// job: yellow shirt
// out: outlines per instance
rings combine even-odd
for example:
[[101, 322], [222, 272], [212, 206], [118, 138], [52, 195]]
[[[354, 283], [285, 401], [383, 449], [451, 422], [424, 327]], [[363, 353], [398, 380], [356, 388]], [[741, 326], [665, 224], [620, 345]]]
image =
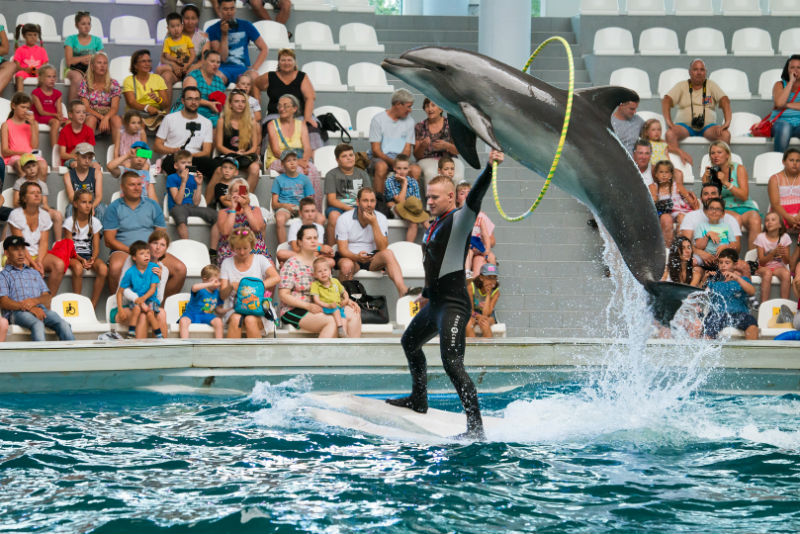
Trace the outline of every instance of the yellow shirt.
[[122, 93], [131, 92], [135, 92], [135, 97], [137, 102], [143, 105], [159, 106], [159, 103], [149, 97], [149, 92], [157, 92], [161, 90], [167, 90], [166, 84], [162, 77], [156, 74], [150, 74], [146, 84], [142, 85], [142, 83], [132, 75], [125, 78], [122, 88]]
[[[294, 124], [294, 131], [291, 137], [289, 136], [283, 131], [283, 141], [277, 132], [280, 127], [279, 119], [275, 119], [272, 123], [276, 126], [276, 133], [281, 151], [281, 152], [290, 148], [295, 149], [302, 149], [302, 132], [303, 122], [299, 119], [295, 119]], [[272, 162], [279, 158], [280, 154], [276, 155], [272, 153], [271, 147], [268, 143], [267, 148], [267, 156], [266, 167], [270, 166]]]
[[310, 294], [319, 296], [321, 301], [326, 304], [341, 304], [342, 296], [345, 291], [341, 283], [335, 278], [330, 278], [331, 285], [328, 287], [323, 286], [319, 281], [315, 280], [310, 287]]
[[162, 53], [169, 55], [186, 65], [190, 63], [191, 59], [194, 55], [194, 46], [191, 38], [183, 34], [179, 40], [174, 40], [169, 36], [166, 37], [162, 49]]

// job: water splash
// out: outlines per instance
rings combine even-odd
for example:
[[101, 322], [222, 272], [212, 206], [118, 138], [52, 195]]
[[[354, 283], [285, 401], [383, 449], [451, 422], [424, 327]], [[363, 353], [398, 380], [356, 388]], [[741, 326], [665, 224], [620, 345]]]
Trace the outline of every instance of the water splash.
[[267, 405], [262, 409], [257, 411], [253, 416], [254, 421], [258, 426], [277, 427], [287, 426], [297, 419], [301, 407], [304, 403], [302, 395], [312, 390], [312, 380], [304, 374], [277, 384], [272, 384], [268, 382], [257, 382], [247, 399], [254, 405]]

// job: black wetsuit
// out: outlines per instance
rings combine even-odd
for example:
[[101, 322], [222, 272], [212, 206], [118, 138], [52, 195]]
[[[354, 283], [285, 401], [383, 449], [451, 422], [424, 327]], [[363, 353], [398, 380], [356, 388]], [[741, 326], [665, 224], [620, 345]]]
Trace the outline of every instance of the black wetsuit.
[[424, 264], [426, 281], [423, 296], [428, 298], [429, 302], [413, 319], [402, 336], [401, 342], [407, 358], [412, 378], [412, 392], [409, 397], [388, 401], [392, 404], [405, 406], [420, 412], [427, 411], [427, 370], [426, 359], [422, 349], [423, 344], [439, 334], [440, 338], [440, 349], [443, 365], [460, 398], [467, 417], [467, 434], [482, 436], [482, 423], [475, 386], [464, 368], [465, 329], [471, 313], [471, 303], [467, 292], [464, 266], [473, 227], [480, 210], [482, 200], [491, 182], [491, 166], [487, 166], [470, 191], [463, 206], [442, 215], [433, 222], [423, 237]]

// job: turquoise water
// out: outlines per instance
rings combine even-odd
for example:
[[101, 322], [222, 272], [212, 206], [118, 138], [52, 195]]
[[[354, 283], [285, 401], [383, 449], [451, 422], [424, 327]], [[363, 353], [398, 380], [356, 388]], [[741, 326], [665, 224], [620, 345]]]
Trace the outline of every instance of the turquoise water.
[[[508, 420], [488, 443], [401, 442], [323, 426], [303, 416], [303, 407], [311, 403], [303, 394], [313, 389], [311, 381], [302, 377], [279, 385], [260, 384], [245, 398], [180, 397], [149, 393], [0, 396], [0, 531], [73, 533], [250, 532], [376, 533], [604, 532], [797, 532], [800, 523], [800, 397], [692, 394], [667, 402], [663, 393], [640, 396], [636, 405], [623, 396], [606, 394], [600, 381], [532, 385], [501, 394], [481, 396], [484, 411]], [[454, 395], [432, 398], [434, 407], [460, 410]]]

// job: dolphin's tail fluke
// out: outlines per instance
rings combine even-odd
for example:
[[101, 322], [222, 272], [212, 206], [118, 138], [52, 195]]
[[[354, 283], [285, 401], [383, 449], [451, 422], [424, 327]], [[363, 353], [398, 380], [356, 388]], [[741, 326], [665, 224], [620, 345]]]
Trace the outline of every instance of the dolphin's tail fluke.
[[701, 291], [697, 288], [689, 285], [671, 282], [653, 282], [646, 285], [646, 289], [650, 295], [650, 303], [655, 317], [662, 325], [668, 325], [671, 320], [684, 301], [690, 294]]

